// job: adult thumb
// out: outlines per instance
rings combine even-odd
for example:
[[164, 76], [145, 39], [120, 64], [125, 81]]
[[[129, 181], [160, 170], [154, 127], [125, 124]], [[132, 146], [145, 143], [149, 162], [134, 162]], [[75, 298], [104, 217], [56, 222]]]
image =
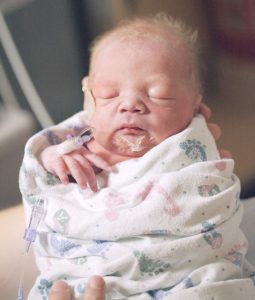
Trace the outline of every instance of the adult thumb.
[[71, 290], [69, 288], [67, 284], [63, 281], [55, 281], [53, 285], [49, 294], [49, 296], [48, 300], [71, 300], [72, 298]]
[[92, 276], [89, 280], [87, 285], [84, 297], [84, 300], [105, 300], [105, 283], [102, 277], [98, 276]]

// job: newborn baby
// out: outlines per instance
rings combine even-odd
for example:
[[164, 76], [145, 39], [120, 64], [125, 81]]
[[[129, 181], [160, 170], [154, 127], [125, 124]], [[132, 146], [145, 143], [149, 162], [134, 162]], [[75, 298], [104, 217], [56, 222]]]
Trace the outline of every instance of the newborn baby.
[[[28, 298], [32, 300], [46, 299], [53, 282], [60, 279], [65, 280], [73, 289], [75, 299], [81, 299], [89, 277], [96, 274], [105, 278], [108, 299], [254, 299], [255, 289], [251, 270], [244, 266], [247, 242], [239, 227], [242, 215], [242, 207], [239, 200], [240, 185], [238, 178], [233, 173], [233, 159], [220, 159], [217, 148], [202, 116], [197, 114], [202, 97], [198, 72], [195, 45], [195, 36], [173, 19], [162, 16], [156, 18], [131, 20], [106, 33], [97, 40], [92, 50], [91, 63], [88, 76], [83, 80], [85, 95], [85, 111], [77, 114], [62, 123], [35, 135], [27, 143], [20, 178], [20, 185], [29, 219], [31, 206], [43, 200], [45, 213], [39, 226], [35, 249], [38, 266], [41, 272]], [[78, 136], [81, 131], [88, 128], [93, 130], [93, 136], [86, 144], [66, 150], [64, 141], [67, 134]], [[69, 182], [70, 174], [74, 180]]]

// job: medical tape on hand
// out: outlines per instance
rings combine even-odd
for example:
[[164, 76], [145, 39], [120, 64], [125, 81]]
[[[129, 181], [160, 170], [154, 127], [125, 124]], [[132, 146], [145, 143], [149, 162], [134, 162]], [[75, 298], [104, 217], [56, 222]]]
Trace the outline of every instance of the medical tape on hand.
[[71, 134], [67, 135], [67, 140], [62, 143], [58, 145], [57, 152], [59, 156], [70, 153], [71, 152], [78, 149], [90, 141], [93, 137], [93, 129], [91, 128], [87, 128], [78, 135], [79, 136], [73, 137]]

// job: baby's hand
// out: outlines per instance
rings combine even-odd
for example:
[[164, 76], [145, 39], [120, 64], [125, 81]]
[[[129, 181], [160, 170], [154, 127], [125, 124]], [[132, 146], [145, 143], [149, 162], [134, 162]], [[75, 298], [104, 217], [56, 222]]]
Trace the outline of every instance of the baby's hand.
[[69, 153], [61, 155], [59, 149], [62, 144], [58, 145], [50, 146], [43, 150], [40, 157], [42, 163], [46, 170], [50, 172], [59, 177], [60, 181], [65, 185], [69, 183], [68, 175], [72, 175], [72, 176], [80, 186], [84, 189], [86, 189], [88, 184], [92, 191], [97, 192], [97, 185], [96, 181], [95, 172], [93, 168], [93, 165], [99, 168], [108, 171], [112, 170], [107, 162], [103, 159], [97, 155], [91, 152], [86, 148], [82, 146], [79, 148]]

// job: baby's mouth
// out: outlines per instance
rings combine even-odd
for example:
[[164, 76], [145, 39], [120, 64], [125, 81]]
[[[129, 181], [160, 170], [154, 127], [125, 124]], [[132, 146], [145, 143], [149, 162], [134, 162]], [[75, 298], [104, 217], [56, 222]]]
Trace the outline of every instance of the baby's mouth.
[[125, 126], [123, 126], [118, 129], [121, 133], [129, 135], [144, 135], [145, 131], [145, 130], [137, 126], [123, 125]]

